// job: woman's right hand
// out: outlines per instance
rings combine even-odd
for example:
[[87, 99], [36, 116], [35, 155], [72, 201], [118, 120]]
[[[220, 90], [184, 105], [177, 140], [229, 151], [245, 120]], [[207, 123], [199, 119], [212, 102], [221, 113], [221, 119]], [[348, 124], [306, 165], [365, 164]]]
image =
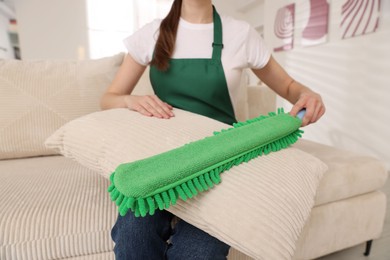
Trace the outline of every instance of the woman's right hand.
[[142, 96], [130, 95], [126, 95], [125, 100], [126, 104], [129, 109], [136, 111], [143, 115], [148, 116], [155, 116], [153, 117], [168, 119], [174, 116], [172, 111], [173, 107], [165, 102], [161, 101], [156, 95], [148, 95]]

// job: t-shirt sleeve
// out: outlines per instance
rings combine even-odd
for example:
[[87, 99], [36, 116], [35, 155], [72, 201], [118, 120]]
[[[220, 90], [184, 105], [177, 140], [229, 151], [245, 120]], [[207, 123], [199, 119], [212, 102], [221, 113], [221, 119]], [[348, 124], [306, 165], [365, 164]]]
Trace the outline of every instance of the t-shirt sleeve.
[[151, 62], [154, 48], [158, 35], [159, 25], [160, 21], [156, 20], [147, 24], [137, 31], [123, 40], [125, 46], [129, 53], [135, 61], [142, 65], [147, 66]]
[[246, 51], [248, 66], [251, 68], [256, 69], [260, 69], [264, 67], [268, 62], [270, 58], [271, 54], [268, 48], [264, 42], [264, 41], [257, 31], [251, 26], [250, 26], [247, 38], [246, 45]]

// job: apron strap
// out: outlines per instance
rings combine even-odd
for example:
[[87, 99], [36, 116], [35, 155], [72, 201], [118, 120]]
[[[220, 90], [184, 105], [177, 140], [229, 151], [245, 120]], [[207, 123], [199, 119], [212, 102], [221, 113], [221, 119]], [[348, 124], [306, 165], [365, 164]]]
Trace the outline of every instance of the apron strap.
[[215, 8], [214, 4], [213, 6], [213, 12], [214, 32], [214, 41], [212, 44], [213, 51], [212, 55], [212, 59], [215, 60], [220, 60], [221, 58], [221, 54], [223, 46], [222, 33], [222, 24], [221, 19]]

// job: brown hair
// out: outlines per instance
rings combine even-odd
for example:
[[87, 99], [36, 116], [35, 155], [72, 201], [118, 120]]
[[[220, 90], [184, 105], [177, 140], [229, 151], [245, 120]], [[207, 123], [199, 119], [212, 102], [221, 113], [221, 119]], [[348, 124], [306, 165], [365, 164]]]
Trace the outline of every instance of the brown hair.
[[169, 67], [169, 60], [172, 55], [174, 50], [177, 32], [180, 17], [181, 13], [182, 0], [174, 0], [171, 9], [166, 17], [162, 21], [160, 27], [159, 36], [157, 40], [152, 61], [151, 60], [151, 65], [155, 65], [160, 71], [166, 71]]

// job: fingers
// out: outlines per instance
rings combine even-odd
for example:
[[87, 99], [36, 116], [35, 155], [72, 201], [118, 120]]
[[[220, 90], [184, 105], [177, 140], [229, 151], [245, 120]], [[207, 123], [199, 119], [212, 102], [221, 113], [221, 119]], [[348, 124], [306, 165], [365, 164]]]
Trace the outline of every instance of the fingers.
[[311, 120], [310, 119], [310, 123], [314, 123], [317, 122], [320, 117], [319, 114], [320, 114], [320, 110], [323, 108], [320, 106], [316, 106]]
[[325, 111], [325, 107], [320, 96], [320, 95], [317, 94], [313, 92], [309, 93], [307, 93], [303, 94], [293, 107], [291, 111], [290, 112], [291, 115], [296, 116], [296, 115], [301, 109], [305, 108], [306, 110], [305, 116], [302, 120], [302, 126], [306, 126], [312, 123], [316, 122], [324, 115]]
[[150, 117], [154, 115], [151, 113], [145, 108], [140, 105], [136, 107], [135, 107], [134, 111], [136, 111], [145, 116], [149, 116]]
[[170, 105], [166, 103], [161, 101], [156, 95], [152, 95], [154, 96], [150, 96], [155, 103], [159, 108], [158, 112], [163, 115], [164, 118], [168, 118], [174, 116], [173, 112], [172, 111], [173, 107]]
[[166, 103], [161, 101], [156, 95], [149, 95], [145, 96], [132, 96], [132, 101], [130, 105], [129, 104], [129, 108], [142, 114], [142, 115], [149, 116], [153, 116], [158, 118], [162, 118], [169, 119], [169, 118], [174, 116], [173, 112], [172, 111], [173, 107], [170, 105]]
[[291, 115], [295, 117], [299, 111], [303, 109], [304, 107], [304, 103], [299, 101], [293, 106], [293, 107], [290, 112], [290, 116]]

